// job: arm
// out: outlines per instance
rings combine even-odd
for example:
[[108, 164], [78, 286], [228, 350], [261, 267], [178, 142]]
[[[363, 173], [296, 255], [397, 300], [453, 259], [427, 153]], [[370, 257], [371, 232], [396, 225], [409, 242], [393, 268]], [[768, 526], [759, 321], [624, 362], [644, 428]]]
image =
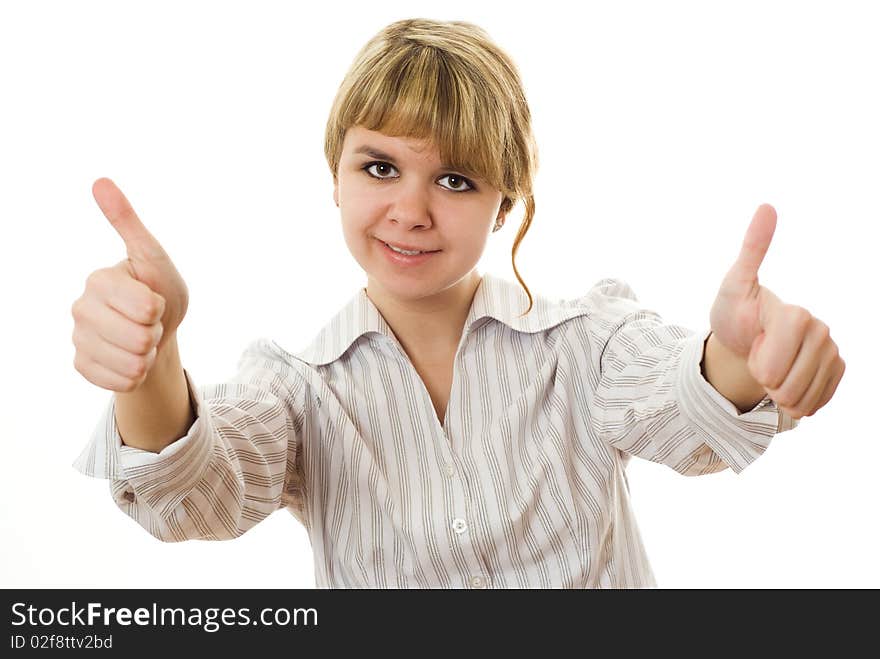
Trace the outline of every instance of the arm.
[[156, 357], [156, 361], [143, 383], [134, 391], [127, 393], [115, 392], [115, 418], [122, 443], [127, 446], [157, 453], [173, 442], [186, 435], [195, 420], [195, 414], [188, 391], [188, 387], [180, 359], [177, 341], [174, 334]]
[[289, 506], [300, 519], [303, 492], [298, 442], [306, 385], [268, 342], [258, 341], [243, 354], [234, 378], [224, 383], [197, 389], [187, 372], [183, 371], [193, 404], [194, 421], [184, 435], [156, 452], [123, 445], [115, 419], [113, 398], [92, 438], [73, 465], [84, 474], [109, 480], [113, 498], [118, 507], [160, 541], [173, 542], [195, 539], [219, 540], [237, 538], [280, 507]]
[[773, 436], [797, 425], [784, 422], [782, 414], [770, 399], [762, 401], [743, 414], [700, 373], [710, 332], [695, 333], [683, 327], [665, 323], [657, 313], [641, 307], [631, 288], [621, 281], [604, 280], [588, 294], [585, 303], [591, 307], [591, 354], [600, 377], [593, 398], [594, 415], [598, 437], [619, 451], [668, 466], [683, 475], [695, 476], [717, 472], [729, 467], [738, 474], [766, 450]]

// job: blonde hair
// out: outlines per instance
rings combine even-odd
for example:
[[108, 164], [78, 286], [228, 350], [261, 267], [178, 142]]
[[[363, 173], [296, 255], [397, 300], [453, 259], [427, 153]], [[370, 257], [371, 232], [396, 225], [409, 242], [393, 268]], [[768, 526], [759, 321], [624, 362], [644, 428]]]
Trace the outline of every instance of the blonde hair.
[[339, 88], [328, 119], [325, 136], [325, 157], [336, 180], [345, 132], [354, 125], [391, 135], [431, 140], [438, 148], [442, 160], [457, 170], [478, 176], [503, 193], [500, 213], [505, 217], [520, 198], [526, 210], [512, 249], [511, 260], [515, 275], [529, 299], [528, 313], [533, 307], [532, 295], [516, 268], [515, 255], [531, 224], [535, 210], [533, 184], [538, 165], [537, 146], [531, 129], [531, 116], [517, 68], [509, 56], [494, 43], [483, 29], [468, 22], [407, 19], [387, 25], [360, 50]]

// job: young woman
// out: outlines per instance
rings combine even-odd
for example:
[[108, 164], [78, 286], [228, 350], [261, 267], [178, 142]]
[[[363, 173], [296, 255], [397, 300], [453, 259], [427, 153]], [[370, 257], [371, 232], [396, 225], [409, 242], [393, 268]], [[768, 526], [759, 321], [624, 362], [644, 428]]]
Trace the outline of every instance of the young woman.
[[[766, 449], [772, 437], [829, 402], [845, 369], [826, 325], [758, 284], [757, 271], [776, 226], [772, 207], [758, 208], [737, 261], [723, 282], [710, 315], [711, 329], [698, 334], [670, 324], [640, 306], [625, 282], [603, 279], [577, 300], [557, 301], [531, 294], [516, 269], [515, 254], [535, 215], [532, 187], [537, 160], [528, 107], [515, 65], [480, 28], [468, 23], [406, 20], [387, 26], [363, 47], [339, 89], [327, 126], [325, 148], [347, 245], [368, 279], [304, 350], [294, 354], [269, 339], [257, 340], [244, 353], [233, 381], [200, 389], [183, 368], [175, 337], [188, 305], [187, 287], [167, 255], [111, 181], [100, 178], [93, 186], [94, 199], [125, 241], [128, 259], [90, 275], [83, 296], [73, 304], [76, 369], [91, 382], [115, 393], [91, 441], [75, 464], [83, 473], [109, 479], [115, 503], [154, 536], [165, 541], [235, 538], [284, 506], [307, 527], [312, 543], [318, 587], [652, 587], [655, 583], [629, 502], [625, 466], [633, 455], [668, 465], [685, 476], [743, 469]], [[476, 270], [487, 241], [519, 200], [525, 208], [511, 256], [519, 285]]]

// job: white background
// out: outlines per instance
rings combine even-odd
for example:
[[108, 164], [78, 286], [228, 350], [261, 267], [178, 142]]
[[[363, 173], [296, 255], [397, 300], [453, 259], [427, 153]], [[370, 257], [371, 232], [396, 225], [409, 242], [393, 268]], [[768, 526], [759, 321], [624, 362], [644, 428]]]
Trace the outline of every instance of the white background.
[[[623, 278], [666, 321], [702, 330], [720, 281], [736, 257], [753, 212], [762, 201], [774, 204], [780, 220], [760, 280], [785, 301], [803, 306], [830, 325], [848, 368], [832, 402], [794, 431], [776, 437], [765, 454], [743, 472], [688, 478], [646, 460], [632, 460], [627, 474], [643, 537], [661, 587], [880, 587], [877, 397], [877, 266], [880, 22], [868, 2], [762, 2], [455, 3], [391, 0], [384, 2], [4, 2], [0, 7], [0, 187], [3, 378], [0, 585], [7, 587], [313, 587], [314, 576], [309, 538], [293, 517], [281, 510], [236, 541], [162, 544], [114, 506], [105, 481], [82, 476], [71, 467], [112, 394], [85, 381], [73, 368], [71, 303], [82, 293], [87, 274], [125, 258], [124, 246], [91, 197], [91, 184], [102, 175], [113, 178], [172, 257], [190, 287], [191, 305], [178, 335], [184, 364], [200, 386], [228, 379], [248, 342], [264, 335], [298, 351], [366, 279], [344, 244], [322, 147], [324, 126], [334, 94], [359, 47], [386, 24], [408, 16], [468, 21], [481, 25], [518, 62], [530, 102], [540, 154], [536, 218], [516, 261], [531, 291], [558, 297], [582, 296], [601, 277]], [[514, 280], [509, 253], [522, 210], [519, 205], [502, 232], [492, 236], [480, 269]]]

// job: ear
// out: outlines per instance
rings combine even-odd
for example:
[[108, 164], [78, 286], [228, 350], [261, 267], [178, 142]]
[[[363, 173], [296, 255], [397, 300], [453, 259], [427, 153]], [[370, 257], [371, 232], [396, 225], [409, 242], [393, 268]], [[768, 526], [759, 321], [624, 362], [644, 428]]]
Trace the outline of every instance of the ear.
[[338, 192], [338, 180], [335, 176], [334, 179], [334, 185], [333, 198], [335, 203], [337, 207], [339, 207]]

